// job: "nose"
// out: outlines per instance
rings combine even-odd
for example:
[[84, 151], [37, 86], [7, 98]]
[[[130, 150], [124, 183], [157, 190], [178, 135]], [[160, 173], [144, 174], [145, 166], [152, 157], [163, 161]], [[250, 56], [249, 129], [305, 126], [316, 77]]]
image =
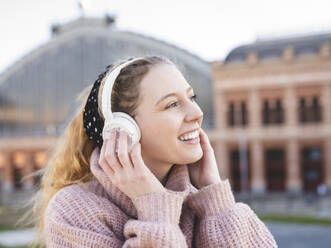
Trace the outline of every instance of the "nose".
[[187, 111], [185, 118], [185, 121], [189, 122], [196, 121], [198, 122], [200, 126], [203, 118], [203, 113], [201, 109], [198, 104], [194, 102], [190, 102], [190, 104], [188, 104]]

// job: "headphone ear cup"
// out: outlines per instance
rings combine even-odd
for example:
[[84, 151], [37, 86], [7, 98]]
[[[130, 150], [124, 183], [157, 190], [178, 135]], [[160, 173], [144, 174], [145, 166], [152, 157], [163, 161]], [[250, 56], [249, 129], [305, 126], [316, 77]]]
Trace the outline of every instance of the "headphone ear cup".
[[116, 128], [120, 128], [118, 129], [123, 130], [130, 136], [131, 140], [131, 144], [130, 151], [132, 146], [140, 140], [141, 136], [140, 128], [139, 127], [135, 120], [129, 115], [123, 112], [114, 112], [112, 113], [113, 117], [110, 122], [106, 122], [104, 126], [102, 134], [103, 136], [103, 140], [107, 139], [109, 136], [111, 129]]

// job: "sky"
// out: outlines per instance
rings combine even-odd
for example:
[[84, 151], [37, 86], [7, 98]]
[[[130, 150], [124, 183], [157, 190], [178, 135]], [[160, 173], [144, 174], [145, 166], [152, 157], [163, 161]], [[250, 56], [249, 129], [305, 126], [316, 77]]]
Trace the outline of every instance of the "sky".
[[279, 0], [275, 1], [265, 0], [141, 0], [82, 0], [84, 7], [84, 13], [78, 6], [79, 0], [0, 0], [0, 73], [24, 56], [41, 45], [47, 43], [51, 37], [50, 28], [51, 24], [62, 24], [78, 18], [83, 14], [88, 17], [102, 17], [107, 13], [117, 16], [116, 27], [121, 30], [126, 30], [143, 34], [174, 44], [208, 61], [223, 60], [230, 51], [237, 46], [253, 42], [257, 39], [268, 39], [278, 37], [298, 35], [309, 33], [331, 32], [331, 0]]

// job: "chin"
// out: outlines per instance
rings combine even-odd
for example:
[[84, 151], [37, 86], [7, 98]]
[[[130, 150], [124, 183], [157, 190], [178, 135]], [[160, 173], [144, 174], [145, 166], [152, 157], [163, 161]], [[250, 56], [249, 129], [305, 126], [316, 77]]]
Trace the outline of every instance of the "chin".
[[201, 148], [196, 151], [189, 153], [185, 154], [185, 158], [182, 158], [182, 163], [180, 164], [189, 164], [194, 163], [201, 159], [203, 156], [203, 152]]

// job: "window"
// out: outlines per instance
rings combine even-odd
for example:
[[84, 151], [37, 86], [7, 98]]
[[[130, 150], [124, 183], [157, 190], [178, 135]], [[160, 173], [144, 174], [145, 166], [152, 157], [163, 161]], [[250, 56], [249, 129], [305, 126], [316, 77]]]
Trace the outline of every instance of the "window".
[[282, 105], [282, 103], [279, 98], [278, 100], [277, 98], [276, 103], [276, 107], [275, 112], [277, 113], [276, 116], [276, 123], [283, 123], [284, 121], [284, 113]]
[[235, 114], [234, 103], [230, 103], [229, 107], [228, 116], [228, 125], [230, 126], [234, 126], [235, 124], [235, 120], [234, 118]]
[[263, 123], [265, 124], [269, 124], [269, 103], [266, 99], [263, 104]]
[[263, 104], [262, 115], [263, 124], [267, 125], [272, 124], [280, 124], [284, 122], [284, 113], [281, 100], [280, 99], [276, 99], [276, 100], [272, 102], [272, 103], [275, 103], [271, 105], [271, 100], [264, 100]]
[[[304, 98], [302, 96], [299, 100], [299, 110], [298, 108], [299, 122], [302, 123], [308, 123], [321, 122], [322, 120], [322, 108], [320, 105], [319, 100], [317, 96], [313, 96], [313, 97], [309, 99], [308, 97]], [[307, 101], [310, 100], [312, 101]]]
[[243, 101], [239, 102], [235, 102], [237, 103], [232, 102], [229, 104], [228, 115], [228, 126], [232, 127], [235, 126], [246, 126], [248, 123], [248, 113], [246, 103]]
[[313, 99], [311, 111], [313, 113], [313, 117], [314, 121], [319, 122], [320, 122], [322, 118], [321, 117], [321, 107], [319, 103], [318, 99], [315, 95], [313, 98]]
[[243, 126], [247, 125], [247, 113], [246, 104], [245, 102], [241, 102], [241, 123]]

